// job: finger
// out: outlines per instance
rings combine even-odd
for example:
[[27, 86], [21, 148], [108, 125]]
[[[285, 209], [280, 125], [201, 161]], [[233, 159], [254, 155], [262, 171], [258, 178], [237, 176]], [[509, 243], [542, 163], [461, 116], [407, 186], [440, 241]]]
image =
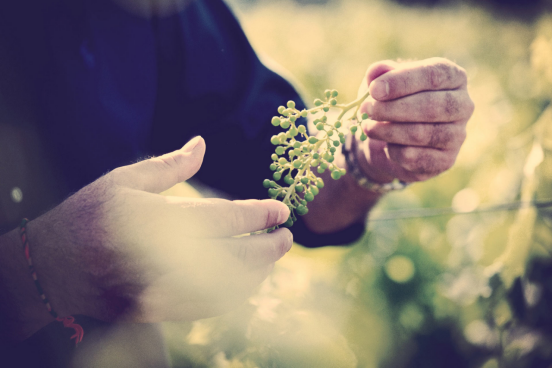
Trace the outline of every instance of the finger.
[[269, 199], [265, 200], [243, 200], [231, 201], [220, 199], [214, 199], [167, 197], [162, 199], [172, 204], [164, 209], [164, 217], [180, 229], [186, 230], [189, 236], [205, 238], [214, 238], [234, 236], [265, 229], [282, 224], [289, 218], [290, 210], [286, 205], [279, 201]]
[[398, 62], [390, 60], [380, 61], [381, 62], [374, 63], [367, 69], [366, 76], [367, 84], [369, 87], [372, 81], [390, 71], [394, 70], [398, 68], [400, 64]]
[[382, 101], [395, 99], [423, 91], [440, 90], [452, 90], [467, 86], [467, 76], [464, 69], [444, 58], [432, 58], [425, 60], [400, 64], [397, 67], [369, 82], [370, 92], [374, 99]]
[[228, 239], [223, 246], [233, 255], [243, 262], [246, 267], [251, 268], [257, 268], [261, 266], [265, 266], [275, 262], [287, 253], [291, 249], [293, 242], [293, 237], [290, 231], [286, 228], [281, 228], [269, 233]]
[[206, 147], [203, 138], [198, 136], [189, 141], [185, 146], [178, 150], [161, 156], [152, 158], [130, 165], [113, 170], [109, 175], [113, 178], [115, 184], [134, 189], [155, 193], [159, 193], [170, 188], [176, 184], [187, 180], [197, 172], [201, 166], [205, 152]]
[[394, 144], [388, 144], [388, 148], [389, 158], [401, 166], [405, 170], [410, 173], [406, 175], [403, 173], [402, 175], [409, 176], [416, 181], [425, 180], [449, 169], [454, 163], [458, 152], [454, 150], [441, 150], [423, 147], [406, 146]]
[[417, 146], [442, 149], [459, 149], [466, 137], [465, 123], [403, 123], [375, 122], [374, 124], [365, 128], [365, 132], [369, 138], [371, 138], [400, 145]]
[[386, 101], [379, 101], [370, 99], [362, 105], [361, 111], [367, 113], [372, 120], [381, 121], [403, 122], [426, 123], [442, 123], [466, 120], [470, 117], [474, 107], [472, 102], [465, 90], [459, 90], [455, 91], [444, 91], [422, 92], [396, 100]]

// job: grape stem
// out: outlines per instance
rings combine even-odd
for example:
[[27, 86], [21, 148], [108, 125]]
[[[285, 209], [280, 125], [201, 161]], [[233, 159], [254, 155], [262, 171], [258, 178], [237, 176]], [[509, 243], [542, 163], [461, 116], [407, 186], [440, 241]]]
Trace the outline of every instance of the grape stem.
[[342, 111], [338, 117], [337, 116], [337, 121], [341, 120], [345, 114], [347, 112], [354, 107], [358, 107], [357, 108], [354, 115], [356, 116], [356, 114], [357, 114], [361, 104], [369, 97], [370, 93], [368, 90], [364, 95], [348, 104], [339, 104], [335, 106], [342, 109]]

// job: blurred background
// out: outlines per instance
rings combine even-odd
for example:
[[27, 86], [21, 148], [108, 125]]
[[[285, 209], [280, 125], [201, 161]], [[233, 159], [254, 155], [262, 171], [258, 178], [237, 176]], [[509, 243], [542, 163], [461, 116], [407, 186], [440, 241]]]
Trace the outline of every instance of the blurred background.
[[386, 196], [371, 215], [368, 234], [355, 245], [311, 250], [297, 246], [277, 264], [273, 274], [247, 304], [229, 315], [188, 323], [169, 323], [164, 326], [174, 367], [394, 367], [539, 367], [552, 368], [552, 206], [552, 123], [552, 20], [551, 1], [495, 0], [478, 1], [428, 0], [233, 0], [229, 1], [257, 52], [292, 78], [309, 103], [327, 88], [339, 90], [342, 102], [354, 99], [368, 65], [382, 59], [421, 59], [436, 56], [449, 58], [468, 70], [470, 94], [477, 108], [468, 125], [468, 136], [454, 168], [439, 177]]

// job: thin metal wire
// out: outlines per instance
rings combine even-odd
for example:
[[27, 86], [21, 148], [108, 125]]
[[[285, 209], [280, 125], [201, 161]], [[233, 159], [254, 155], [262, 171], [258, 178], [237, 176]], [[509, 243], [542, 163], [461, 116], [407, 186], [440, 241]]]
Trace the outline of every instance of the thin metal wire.
[[423, 218], [450, 215], [468, 215], [492, 212], [509, 211], [532, 207], [539, 209], [546, 208], [552, 208], [552, 199], [548, 199], [546, 200], [524, 201], [511, 202], [503, 204], [483, 206], [477, 208], [471, 211], [455, 211], [452, 207], [440, 208], [423, 208], [399, 210], [391, 210], [373, 214], [374, 217], [370, 216], [369, 221], [387, 221], [401, 219]]

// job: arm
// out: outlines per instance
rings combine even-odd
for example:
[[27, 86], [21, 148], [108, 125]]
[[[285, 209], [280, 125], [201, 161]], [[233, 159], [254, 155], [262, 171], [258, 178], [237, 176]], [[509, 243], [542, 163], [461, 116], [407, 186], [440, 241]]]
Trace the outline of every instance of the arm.
[[[414, 182], [427, 180], [449, 169], [455, 161], [466, 135], [465, 127], [475, 108], [467, 92], [467, 78], [464, 70], [446, 59], [434, 58], [426, 60], [401, 64], [389, 61], [376, 63], [368, 68], [364, 90], [369, 89], [371, 96], [361, 107], [361, 112], [367, 112], [373, 122], [363, 127], [368, 139], [364, 142], [357, 140], [357, 157], [360, 167], [366, 176], [376, 183], [387, 183], [396, 178], [406, 182]], [[364, 220], [368, 212], [377, 202], [381, 195], [360, 187], [349, 174], [334, 182], [327, 174], [324, 180], [327, 185], [309, 206], [309, 214], [305, 216], [306, 225], [314, 232], [329, 233], [343, 229], [350, 225]], [[335, 157], [339, 167], [345, 167], [345, 159], [340, 155]]]
[[[106, 321], [155, 322], [159, 321], [203, 318], [223, 313], [242, 303], [268, 275], [276, 261], [290, 249], [292, 241], [291, 233], [286, 229], [267, 234], [235, 238], [239, 235], [263, 229], [284, 222], [290, 213], [287, 207], [276, 201], [236, 201], [166, 197], [157, 194], [194, 175], [201, 165], [206, 146], [202, 138], [195, 138], [183, 148], [172, 153], [116, 169], [84, 188], [49, 212], [29, 223], [27, 229], [31, 255], [41, 284], [54, 309], [61, 317], [79, 314]], [[53, 320], [42, 303], [29, 275], [18, 235], [16, 230], [0, 237], [0, 286], [2, 321], [10, 329], [2, 329], [2, 339], [24, 339]]]

